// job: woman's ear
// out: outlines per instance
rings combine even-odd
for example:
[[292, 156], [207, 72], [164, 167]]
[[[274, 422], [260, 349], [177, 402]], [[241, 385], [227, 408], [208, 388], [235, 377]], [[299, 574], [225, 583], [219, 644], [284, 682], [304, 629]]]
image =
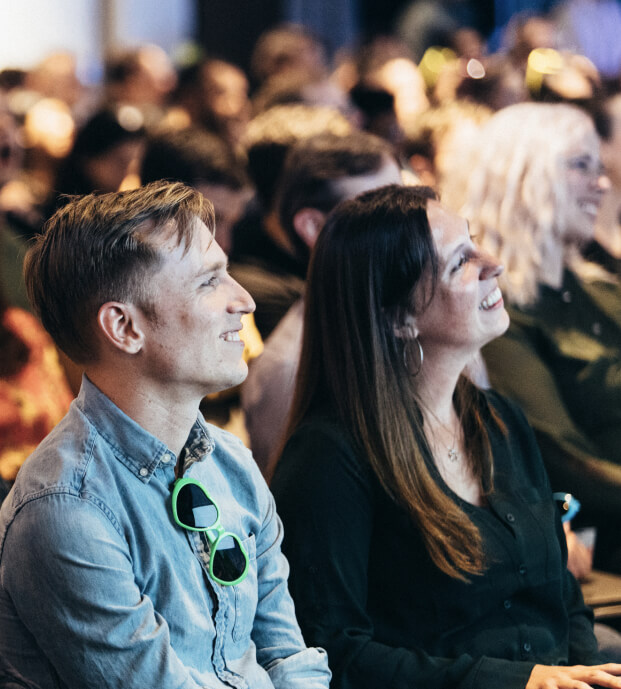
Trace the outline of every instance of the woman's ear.
[[100, 307], [98, 314], [98, 324], [107, 341], [119, 349], [129, 354], [136, 354], [141, 350], [144, 342], [144, 334], [137, 319], [134, 306], [120, 302], [107, 302]]
[[417, 337], [419, 333], [419, 331], [416, 325], [416, 318], [411, 313], [407, 313], [400, 324], [395, 324], [394, 331], [395, 336], [402, 339], [413, 339]]

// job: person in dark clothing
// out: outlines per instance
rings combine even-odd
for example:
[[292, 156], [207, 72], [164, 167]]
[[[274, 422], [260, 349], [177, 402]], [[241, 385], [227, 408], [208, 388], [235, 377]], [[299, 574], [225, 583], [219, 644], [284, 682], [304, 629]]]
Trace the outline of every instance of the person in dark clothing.
[[621, 664], [600, 664], [590, 611], [585, 606], [578, 585], [566, 567], [567, 555], [563, 530], [533, 433], [519, 408], [495, 393], [479, 391], [462, 373], [482, 345], [505, 332], [509, 323], [497, 281], [503, 266], [473, 245], [466, 221], [441, 207], [430, 188], [389, 186], [363, 194], [336, 207], [319, 236], [310, 265], [301, 360], [290, 423], [290, 437], [271, 484], [285, 529], [284, 547], [291, 566], [290, 584], [305, 639], [323, 644], [328, 651], [335, 689], [364, 689], [378, 686], [529, 689], [621, 686]]
[[266, 339], [282, 318], [303, 293], [307, 262], [290, 244], [278, 218], [275, 193], [287, 154], [296, 142], [324, 133], [345, 136], [353, 131], [346, 117], [330, 108], [295, 104], [276, 106], [254, 118], [249, 125], [245, 139], [248, 158], [248, 171], [257, 193], [256, 199], [250, 202], [244, 214], [233, 228], [232, 248], [229, 255], [233, 277], [252, 294], [256, 304], [255, 321], [262, 338]]

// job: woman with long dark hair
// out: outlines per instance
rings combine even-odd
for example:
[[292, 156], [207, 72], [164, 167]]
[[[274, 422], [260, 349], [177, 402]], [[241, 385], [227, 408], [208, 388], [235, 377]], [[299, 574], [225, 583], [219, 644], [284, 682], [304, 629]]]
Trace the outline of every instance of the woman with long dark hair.
[[574, 579], [567, 571], [564, 535], [533, 434], [519, 409], [500, 396], [479, 390], [462, 374], [482, 346], [504, 332], [509, 323], [497, 281], [503, 267], [473, 244], [465, 220], [445, 210], [427, 187], [387, 186], [340, 205], [330, 217], [317, 242], [310, 267], [302, 354], [287, 443], [272, 484], [285, 529], [284, 547], [291, 564], [290, 585], [306, 641], [327, 648], [337, 689], [390, 687], [539, 689], [545, 687], [621, 687], [621, 665], [594, 666], [600, 662], [589, 613]]

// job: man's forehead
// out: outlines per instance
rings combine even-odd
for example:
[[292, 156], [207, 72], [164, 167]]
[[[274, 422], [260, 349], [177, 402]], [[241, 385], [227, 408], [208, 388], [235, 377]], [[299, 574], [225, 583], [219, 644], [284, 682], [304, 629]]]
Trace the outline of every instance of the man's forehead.
[[156, 248], [165, 251], [174, 251], [180, 248], [185, 254], [190, 248], [195, 247], [200, 251], [207, 251], [214, 240], [214, 234], [199, 217], [195, 216], [186, 227], [181, 228], [175, 219], [171, 219], [158, 226], [156, 230], [152, 232], [146, 233], [146, 239]]

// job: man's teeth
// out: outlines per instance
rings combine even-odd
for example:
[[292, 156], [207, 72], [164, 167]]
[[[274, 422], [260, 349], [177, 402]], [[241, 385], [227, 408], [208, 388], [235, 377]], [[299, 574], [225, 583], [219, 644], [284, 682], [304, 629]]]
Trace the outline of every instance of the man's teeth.
[[240, 336], [238, 331], [232, 331], [225, 333], [225, 334], [223, 339], [228, 342], [240, 341]]
[[491, 308], [497, 304], [502, 298], [502, 294], [500, 288], [496, 287], [485, 299], [483, 299], [480, 305], [480, 309], [487, 310]]

